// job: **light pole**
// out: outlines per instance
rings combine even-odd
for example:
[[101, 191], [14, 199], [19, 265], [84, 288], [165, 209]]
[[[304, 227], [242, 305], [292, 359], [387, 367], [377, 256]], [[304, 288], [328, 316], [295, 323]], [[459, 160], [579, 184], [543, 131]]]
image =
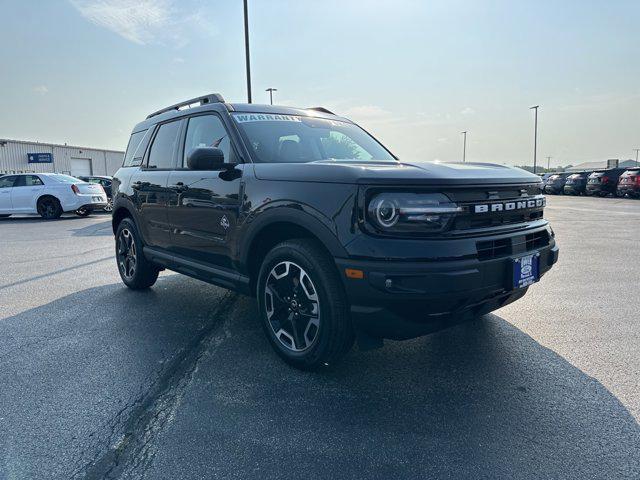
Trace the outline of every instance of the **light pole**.
[[270, 102], [271, 105], [273, 105], [273, 92], [274, 92], [278, 90], [275, 88], [269, 87], [271, 88], [267, 88], [265, 91], [269, 92]]
[[547, 163], [547, 170], [551, 169], [550, 168], [550, 160], [552, 157], [550, 156], [548, 156], [546, 157], [548, 162]]
[[244, 23], [245, 45], [246, 67], [247, 93], [248, 103], [252, 103], [251, 83], [250, 66], [249, 40], [248, 10], [248, 0], [244, 0]]
[[464, 134], [463, 135], [463, 162], [466, 162], [466, 145], [467, 131], [464, 131], [460, 133]]
[[635, 162], [636, 168], [638, 165], [638, 153], [640, 150], [639, 148], [634, 148], [636, 149], [632, 149], [636, 152], [636, 157]]
[[535, 117], [534, 138], [534, 156], [533, 173], [536, 173], [537, 165], [537, 135], [538, 111], [539, 105], [538, 105], [530, 107], [530, 109], [535, 109]]

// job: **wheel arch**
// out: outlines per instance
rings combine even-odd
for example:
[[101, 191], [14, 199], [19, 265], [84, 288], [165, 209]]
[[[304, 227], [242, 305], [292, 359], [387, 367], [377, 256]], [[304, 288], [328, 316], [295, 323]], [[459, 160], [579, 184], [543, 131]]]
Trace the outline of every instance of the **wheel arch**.
[[298, 210], [286, 209], [286, 211], [269, 214], [254, 223], [251, 229], [244, 234], [244, 240], [240, 248], [240, 267], [251, 279], [250, 291], [253, 291], [262, 259], [274, 246], [284, 241], [295, 238], [308, 238], [316, 241], [327, 254], [334, 258], [347, 256], [346, 251], [337, 238], [325, 225], [311, 215]]
[[134, 220], [134, 216], [132, 212], [125, 206], [119, 205], [113, 209], [112, 214], [112, 230], [115, 235], [119, 225], [124, 218], [130, 218]]

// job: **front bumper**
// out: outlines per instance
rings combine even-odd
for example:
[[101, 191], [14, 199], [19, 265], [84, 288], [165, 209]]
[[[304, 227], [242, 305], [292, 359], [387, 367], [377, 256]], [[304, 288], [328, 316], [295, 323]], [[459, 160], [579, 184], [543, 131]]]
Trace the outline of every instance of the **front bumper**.
[[628, 194], [629, 196], [634, 197], [640, 196], [640, 186], [634, 186], [630, 185], [628, 186], [619, 186], [617, 189], [617, 195], [621, 197]]
[[[543, 275], [557, 262], [559, 250], [552, 236], [546, 246], [529, 250], [516, 249], [507, 255], [487, 260], [472, 259], [441, 261], [397, 261], [336, 259], [350, 303], [352, 319], [357, 330], [377, 338], [404, 339], [418, 337], [487, 313], [514, 301], [523, 296], [527, 289], [513, 290], [512, 285], [512, 258], [536, 252], [540, 252], [539, 275]], [[348, 268], [361, 270], [365, 273], [362, 279], [347, 278], [344, 270]]]

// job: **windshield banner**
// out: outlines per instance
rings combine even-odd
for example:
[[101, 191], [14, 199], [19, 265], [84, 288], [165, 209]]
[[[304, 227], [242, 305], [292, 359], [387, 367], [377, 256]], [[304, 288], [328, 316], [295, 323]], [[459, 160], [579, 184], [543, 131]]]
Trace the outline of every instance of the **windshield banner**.
[[242, 123], [266, 121], [274, 121], [297, 122], [301, 122], [300, 117], [291, 115], [275, 114], [233, 114], [233, 116], [238, 123]]

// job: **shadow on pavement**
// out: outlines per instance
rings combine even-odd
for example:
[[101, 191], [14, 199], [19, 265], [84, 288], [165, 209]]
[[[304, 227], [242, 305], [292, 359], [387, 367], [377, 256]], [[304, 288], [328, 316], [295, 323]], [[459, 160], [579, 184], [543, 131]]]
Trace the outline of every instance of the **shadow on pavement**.
[[185, 399], [158, 452], [151, 478], [164, 472], [177, 479], [217, 474], [221, 479], [243, 471], [243, 478], [292, 476], [296, 478], [532, 478], [637, 478], [640, 473], [640, 427], [632, 415], [604, 386], [497, 315], [408, 342], [390, 342], [382, 349], [369, 352], [352, 352], [343, 363], [322, 374], [302, 373], [283, 365], [271, 351], [257, 325], [255, 301], [240, 299], [227, 341], [198, 368], [197, 386]]
[[[287, 475], [291, 478], [537, 478], [638, 478], [640, 467], [640, 426], [626, 408], [599, 382], [496, 315], [410, 342], [390, 342], [382, 349], [369, 352], [353, 351], [342, 363], [323, 373], [302, 373], [283, 364], [271, 350], [257, 322], [255, 301], [241, 297], [221, 316], [216, 316], [216, 304], [226, 291], [175, 275], [162, 277], [152, 291], [132, 292], [117, 284], [85, 290], [0, 321], [0, 403], [4, 404], [0, 422], [0, 477], [33, 478], [53, 476], [66, 477], [119, 442], [120, 429], [147, 391], [164, 391], [177, 398], [176, 409], [161, 429], [143, 429], [154, 458], [148, 458], [148, 478], [274, 478]], [[196, 347], [206, 351], [194, 358], [193, 378], [168, 378], [167, 366]], [[214, 343], [200, 337], [220, 331], [225, 332]]]

